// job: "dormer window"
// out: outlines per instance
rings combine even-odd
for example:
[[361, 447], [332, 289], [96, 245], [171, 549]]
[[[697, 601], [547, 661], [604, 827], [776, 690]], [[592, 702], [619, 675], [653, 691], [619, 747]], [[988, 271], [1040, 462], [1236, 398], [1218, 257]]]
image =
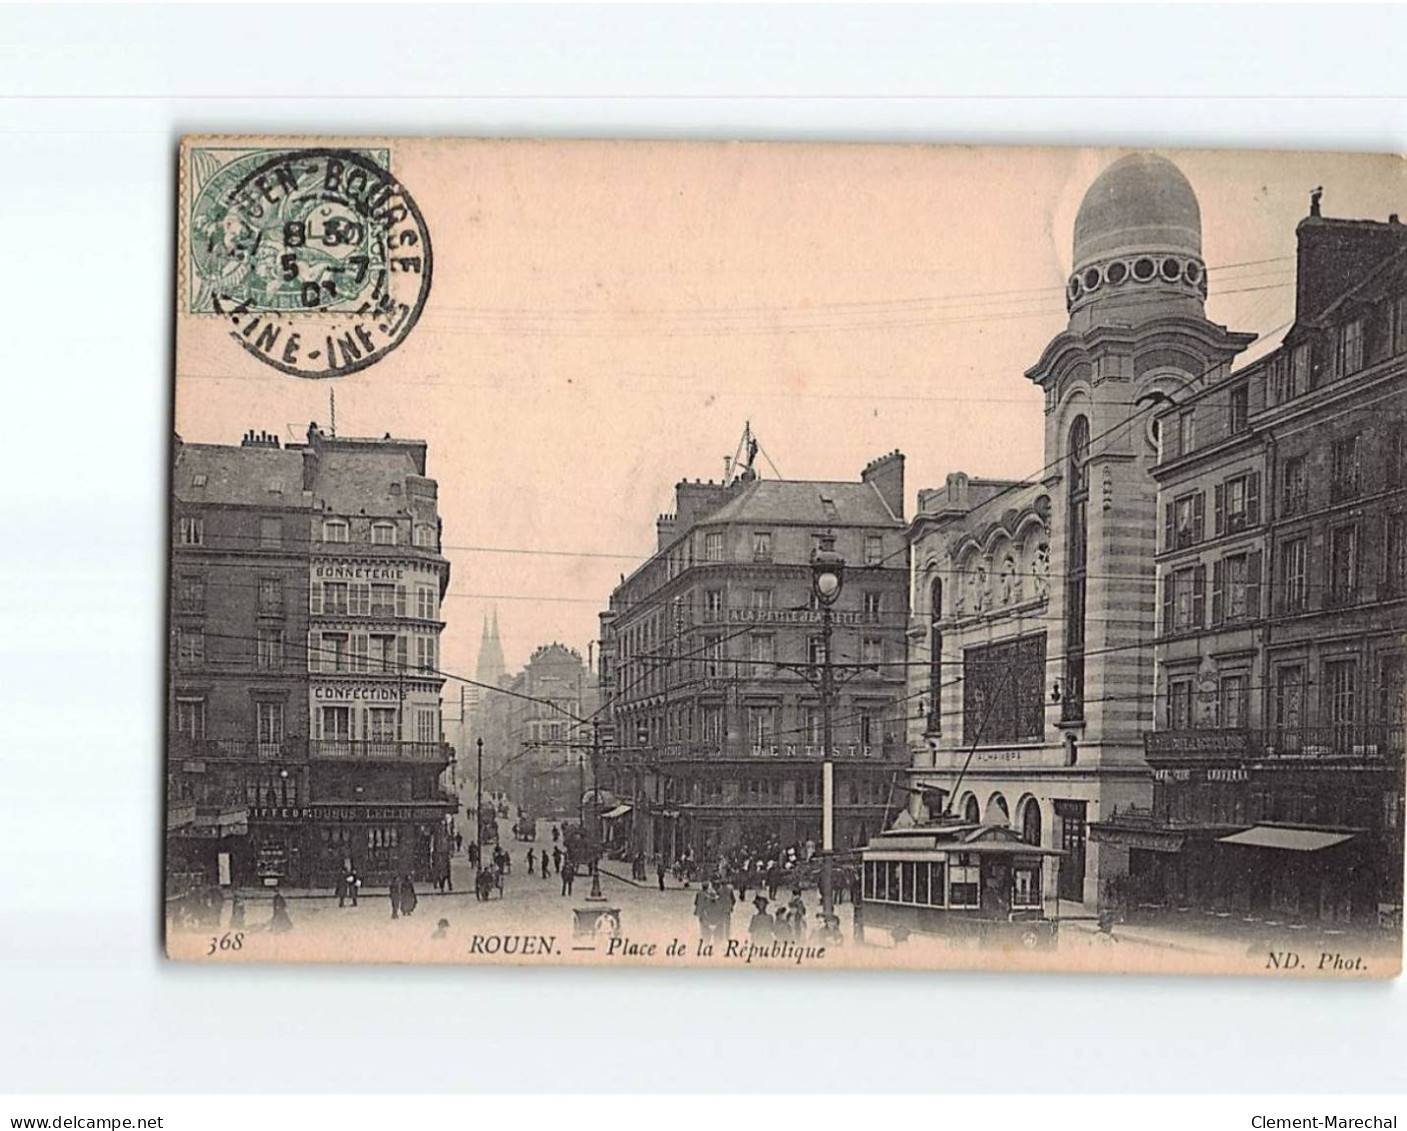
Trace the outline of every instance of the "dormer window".
[[414, 535], [415, 545], [420, 548], [433, 549], [435, 542], [435, 531], [433, 527], [427, 524], [420, 524], [415, 527]]
[[375, 522], [371, 528], [371, 540], [374, 545], [396, 546], [396, 527], [394, 523], [388, 522]]
[[772, 547], [772, 531], [755, 531], [753, 535], [753, 557], [755, 561], [771, 561], [773, 552]]
[[208, 482], [206, 474], [199, 473], [192, 476], [192, 486], [195, 488], [204, 488]]
[[327, 543], [347, 543], [349, 539], [349, 525], [344, 519], [328, 519], [323, 521], [322, 532], [322, 540]]

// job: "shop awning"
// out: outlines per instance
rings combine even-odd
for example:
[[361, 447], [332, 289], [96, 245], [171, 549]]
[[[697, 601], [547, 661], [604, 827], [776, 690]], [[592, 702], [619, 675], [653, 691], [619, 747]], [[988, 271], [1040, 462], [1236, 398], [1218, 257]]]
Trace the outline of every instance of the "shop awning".
[[1356, 834], [1262, 825], [1228, 836], [1219, 838], [1221, 843], [1233, 844], [1246, 846], [1308, 852], [1317, 851], [1343, 843], [1351, 839]]
[[602, 814], [602, 819], [607, 820], [617, 819], [626, 815], [631, 812], [632, 806], [628, 804], [620, 804], [609, 811]]

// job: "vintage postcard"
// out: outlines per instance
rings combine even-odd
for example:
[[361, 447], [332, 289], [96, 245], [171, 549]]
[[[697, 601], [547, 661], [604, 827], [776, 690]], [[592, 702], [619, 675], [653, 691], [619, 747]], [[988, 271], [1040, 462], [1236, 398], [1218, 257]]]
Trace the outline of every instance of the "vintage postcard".
[[1401, 969], [1407, 594], [1407, 185], [1399, 157], [1301, 153], [194, 136], [180, 145], [171, 493], [165, 898], [168, 954], [186, 960], [465, 963], [726, 969], [978, 969], [1387, 978]]

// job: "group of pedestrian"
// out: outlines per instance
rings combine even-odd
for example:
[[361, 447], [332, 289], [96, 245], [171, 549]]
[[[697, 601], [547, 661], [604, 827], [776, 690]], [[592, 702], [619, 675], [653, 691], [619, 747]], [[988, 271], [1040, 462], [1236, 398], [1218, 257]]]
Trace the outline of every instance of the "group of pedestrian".
[[800, 888], [794, 888], [790, 900], [785, 904], [778, 903], [775, 913], [768, 910], [773, 901], [760, 893], [752, 899], [755, 911], [749, 924], [749, 937], [754, 943], [767, 944], [776, 941], [811, 942], [826, 945], [840, 945], [842, 938], [839, 928], [839, 918], [833, 914], [818, 913], [819, 924], [814, 933], [808, 930], [806, 905]]
[[694, 903], [694, 914], [699, 923], [700, 939], [705, 942], [726, 941], [732, 937], [732, 917], [736, 903], [731, 886], [706, 880], [696, 895]]
[[409, 917], [414, 913], [418, 900], [413, 882], [409, 876], [395, 875], [391, 879], [388, 893], [391, 906], [391, 916], [393, 920], [402, 916]]

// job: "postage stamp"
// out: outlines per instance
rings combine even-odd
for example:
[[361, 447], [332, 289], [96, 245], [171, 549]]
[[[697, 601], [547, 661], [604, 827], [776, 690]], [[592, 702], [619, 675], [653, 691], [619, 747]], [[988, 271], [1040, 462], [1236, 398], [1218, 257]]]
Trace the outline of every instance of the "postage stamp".
[[186, 282], [183, 299], [188, 314], [227, 319], [232, 340], [262, 362], [291, 375], [310, 378], [336, 377], [364, 370], [398, 347], [415, 326], [430, 290], [433, 274], [431, 242], [422, 212], [392, 172], [389, 148], [244, 148], [192, 145], [186, 152]]

